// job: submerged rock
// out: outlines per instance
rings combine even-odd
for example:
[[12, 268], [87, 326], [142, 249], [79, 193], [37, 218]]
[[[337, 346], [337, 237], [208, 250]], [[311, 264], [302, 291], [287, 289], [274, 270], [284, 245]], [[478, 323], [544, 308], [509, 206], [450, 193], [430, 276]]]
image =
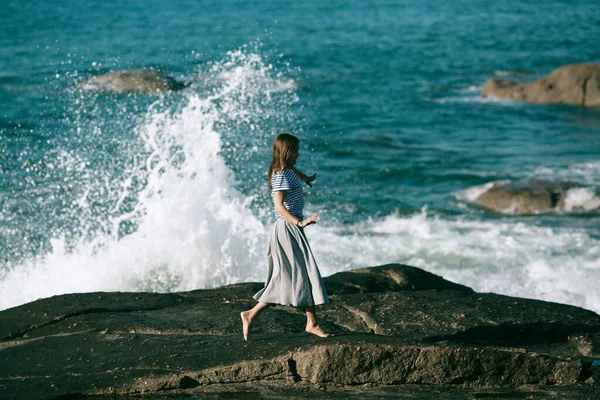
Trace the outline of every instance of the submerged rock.
[[[417, 268], [392, 264], [340, 273], [324, 279], [333, 304], [319, 309], [321, 325], [336, 336], [324, 339], [304, 333], [305, 315], [294, 308], [274, 307], [264, 312], [253, 324], [249, 343], [242, 340], [239, 313], [255, 304], [251, 297], [263, 284], [255, 283], [237, 284], [215, 289], [169, 294], [145, 293], [90, 293], [55, 296], [0, 312], [0, 397], [15, 399], [67, 396], [146, 396], [188, 395], [206, 398], [249, 398], [304, 398], [308, 397], [329, 398], [437, 398], [441, 392], [452, 393], [447, 398], [495, 397], [512, 393], [518, 398], [537, 393], [573, 399], [598, 398], [600, 385], [586, 384], [595, 382], [591, 357], [598, 356], [599, 314], [572, 306], [474, 291]], [[393, 385], [392, 393], [380, 385]]]
[[97, 76], [84, 81], [79, 84], [81, 88], [89, 90], [102, 90], [120, 93], [134, 92], [145, 93], [152, 93], [183, 89], [184, 84], [174, 79], [159, 71], [143, 69], [130, 69], [132, 70], [116, 71]]
[[494, 96], [502, 99], [532, 103], [543, 104], [553, 103], [589, 106], [600, 106], [600, 63], [595, 64], [578, 64], [566, 65], [555, 70], [547, 76], [533, 82], [523, 83], [493, 79], [488, 80], [484, 85], [481, 92], [482, 96]]
[[475, 198], [474, 202], [492, 211], [503, 213], [520, 215], [542, 213], [552, 211], [590, 211], [600, 208], [600, 200], [591, 190], [570, 182], [556, 182], [540, 180], [526, 180], [513, 182], [495, 182]]

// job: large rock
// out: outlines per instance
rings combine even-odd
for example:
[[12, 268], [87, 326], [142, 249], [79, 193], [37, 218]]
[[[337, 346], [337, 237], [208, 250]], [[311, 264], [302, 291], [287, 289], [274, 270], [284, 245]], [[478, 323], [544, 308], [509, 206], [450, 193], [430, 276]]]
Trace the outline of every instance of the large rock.
[[484, 85], [481, 92], [482, 96], [493, 96], [503, 99], [530, 103], [545, 104], [553, 103], [590, 106], [600, 106], [600, 63], [595, 64], [577, 64], [567, 65], [554, 70], [551, 74], [536, 81], [527, 83], [522, 83], [511, 81], [502, 81], [495, 79], [488, 80]]
[[79, 84], [81, 88], [89, 90], [102, 90], [120, 93], [134, 92], [145, 93], [155, 93], [182, 89], [185, 85], [159, 71], [143, 69], [129, 69], [131, 70], [116, 71], [97, 76], [84, 81]]
[[593, 312], [567, 305], [476, 292], [414, 267], [393, 264], [341, 273], [324, 279], [333, 303], [319, 310], [322, 327], [337, 334], [324, 340], [303, 332], [305, 317], [300, 310], [278, 306], [264, 312], [253, 325], [249, 343], [242, 340], [239, 312], [254, 305], [251, 295], [263, 285], [252, 283], [174, 294], [138, 293], [92, 293], [55, 296], [0, 312], [0, 399], [77, 398], [85, 396], [197, 396], [201, 398], [251, 398], [296, 399], [307, 397], [345, 399], [406, 398], [418, 399], [439, 398], [442, 392], [450, 399], [493, 397], [514, 398], [600, 398], [600, 386], [595, 383], [592, 357], [599, 357], [600, 317]]
[[389, 264], [376, 267], [356, 269], [350, 271], [337, 273], [326, 278], [328, 294], [342, 295], [346, 294], [388, 292], [393, 292], [407, 290], [452, 290], [472, 292], [471, 288], [455, 283], [446, 280], [439, 276], [415, 267], [395, 264]]
[[474, 202], [490, 210], [502, 213], [519, 215], [541, 213], [552, 211], [589, 211], [600, 206], [598, 199], [594, 197], [589, 201], [578, 204], [571, 204], [567, 201], [569, 190], [579, 187], [575, 184], [568, 182], [556, 182], [540, 180], [523, 180], [525, 181], [496, 182], [479, 195]]

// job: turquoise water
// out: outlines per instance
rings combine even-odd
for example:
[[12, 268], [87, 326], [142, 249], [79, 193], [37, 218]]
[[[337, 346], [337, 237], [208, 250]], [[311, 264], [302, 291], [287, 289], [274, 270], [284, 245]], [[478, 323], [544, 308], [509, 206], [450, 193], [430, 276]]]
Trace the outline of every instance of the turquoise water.
[[[300, 168], [319, 177], [313, 189], [307, 189], [307, 211], [319, 213], [319, 223], [309, 234], [323, 274], [395, 261], [416, 265], [479, 290], [564, 302], [600, 311], [600, 291], [594, 286], [600, 276], [600, 212], [590, 211], [556, 212], [523, 217], [489, 213], [469, 202], [469, 189], [500, 180], [540, 179], [576, 182], [587, 189], [579, 205], [596, 204], [600, 185], [600, 110], [577, 107], [524, 105], [479, 97], [480, 86], [489, 78], [534, 80], [567, 63], [599, 62], [600, 9], [591, 1], [508, 2], [471, 0], [450, 2], [285, 2], [185, 2], [131, 1], [117, 6], [98, 1], [6, 2], [0, 23], [0, 309], [54, 294], [98, 290], [185, 290], [263, 278], [266, 236], [273, 219], [264, 180], [272, 138], [284, 130], [301, 137]], [[132, 68], [154, 68], [188, 84], [183, 91], [160, 95], [114, 94], [84, 90], [76, 84], [101, 73]]]

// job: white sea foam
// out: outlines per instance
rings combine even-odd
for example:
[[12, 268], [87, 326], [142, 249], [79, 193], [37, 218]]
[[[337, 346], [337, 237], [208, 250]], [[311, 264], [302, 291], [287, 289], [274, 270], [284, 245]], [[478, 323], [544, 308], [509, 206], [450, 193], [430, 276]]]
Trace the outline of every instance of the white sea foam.
[[238, 84], [252, 80], [256, 81], [260, 84], [262, 93], [274, 93], [293, 90], [297, 87], [293, 79], [285, 78], [281, 72], [275, 74], [275, 79], [268, 74], [275, 69], [272, 64], [265, 64], [261, 56], [254, 53], [248, 54], [239, 49], [228, 53], [229, 59], [223, 64], [216, 64], [213, 69], [218, 73], [219, 78], [226, 82], [226, 88], [223, 92], [225, 95]]
[[[111, 221], [115, 227], [136, 213], [143, 214], [137, 231], [118, 240], [114, 235], [97, 237], [90, 242], [84, 242], [67, 252], [64, 242], [59, 238], [52, 240], [52, 252], [38, 259], [26, 262], [13, 270], [0, 282], [1, 308], [60, 293], [122, 290], [185, 290], [257, 278], [248, 268], [239, 268], [240, 265], [256, 265], [263, 252], [264, 225], [247, 207], [248, 200], [233, 188], [233, 176], [220, 155], [220, 138], [213, 128], [217, 116], [210, 101], [193, 96], [179, 115], [173, 117], [166, 112], [152, 115], [146, 125], [139, 130], [151, 152], [146, 161], [149, 173], [147, 186], [139, 195], [139, 203], [133, 212], [116, 217]], [[172, 147], [178, 145], [186, 158], [182, 166], [172, 166]], [[85, 193], [80, 202], [86, 204]]]
[[499, 77], [524, 77], [532, 75], [530, 73], [515, 71], [497, 70], [499, 71], [494, 71], [494, 76]]
[[319, 258], [321, 269], [328, 274], [344, 269], [395, 262], [417, 266], [456, 282], [472, 287], [476, 290], [566, 303], [600, 311], [600, 294], [596, 287], [600, 276], [600, 242], [583, 231], [531, 226], [521, 222], [483, 222], [459, 218], [451, 220], [431, 216], [425, 211], [410, 217], [391, 215], [381, 220], [374, 220], [346, 227], [316, 227], [310, 234], [312, 246]]
[[500, 184], [509, 183], [505, 180], [503, 181], [494, 181], [483, 184], [470, 187], [462, 191], [455, 193], [454, 196], [457, 200], [470, 202], [472, 203], [476, 203], [477, 198], [484, 193], [496, 185]]
[[559, 180], [564, 180], [576, 182], [588, 185], [593, 185], [600, 186], [600, 161], [590, 161], [588, 162], [578, 163], [570, 165], [557, 164], [553, 165], [549, 165], [541, 167], [537, 166], [531, 168], [524, 172], [529, 176], [536, 179]]
[[[329, 275], [339, 271], [394, 262], [417, 266], [483, 292], [491, 292], [572, 304], [600, 312], [600, 297], [596, 287], [600, 274], [600, 242], [583, 231], [531, 226], [521, 222], [485, 222], [469, 220], [465, 218], [445, 219], [430, 215], [425, 208], [421, 212], [411, 216], [390, 215], [382, 219], [370, 220], [352, 225], [313, 226], [307, 231], [323, 275]], [[85, 248], [75, 253], [65, 253], [58, 242], [54, 252], [41, 264], [27, 270], [29, 274], [13, 274], [1, 284], [3, 290], [16, 286], [22, 290], [9, 292], [13, 304], [4, 301], [3, 307], [58, 293], [103, 290], [139, 290], [139, 282], [144, 282], [148, 291], [183, 290], [248, 280], [262, 280], [266, 268], [263, 257], [267, 227], [254, 217], [234, 191], [223, 187], [203, 193], [199, 186], [184, 194], [175, 187], [167, 188], [164, 196], [154, 198], [155, 204], [148, 203], [149, 222], [144, 222], [138, 232], [118, 242], [113, 242], [91, 255]], [[182, 194], [182, 199], [172, 204], [181, 208], [174, 211], [159, 205], [161, 201], [172, 200]], [[195, 195], [209, 203], [206, 207], [195, 201]], [[216, 177], [203, 182], [216, 185]], [[228, 172], [222, 169], [220, 178], [227, 178]]]
[[461, 92], [468, 93], [477, 93], [481, 91], [481, 86], [472, 85], [462, 90], [461, 91]]
[[509, 100], [501, 99], [495, 96], [490, 95], [486, 96], [478, 96], [457, 96], [441, 98], [432, 100], [433, 102], [441, 104], [452, 103], [469, 103], [492, 104], [506, 105], [509, 106], [516, 105], [520, 104]]
[[[131, 157], [141, 157], [130, 178], [143, 178], [148, 182], [137, 195], [137, 203], [132, 211], [118, 213], [124, 198], [129, 195], [133, 179], [124, 179], [119, 188], [122, 194], [116, 196], [108, 226], [92, 240], [83, 239], [73, 246], [62, 235], [52, 239], [50, 252], [11, 268], [0, 282], [0, 309], [56, 294], [77, 292], [150, 290], [155, 291], [187, 290], [261, 278], [263, 272], [255, 266], [263, 264], [265, 228], [258, 216], [260, 212], [249, 210], [251, 199], [236, 191], [233, 172], [228, 168], [222, 155], [221, 137], [215, 126], [223, 120], [249, 119], [243, 113], [249, 98], [254, 96], [255, 113], [261, 114], [274, 111], [260, 90], [264, 87], [278, 87], [277, 82], [271, 82], [266, 68], [251, 54], [247, 57], [236, 53], [234, 64], [227, 61], [221, 64], [221, 71], [242, 69], [242, 73], [233, 73], [222, 88], [204, 97], [190, 92], [185, 106], [174, 114], [171, 110], [155, 111], [157, 107], [150, 107], [144, 123], [138, 129], [138, 134], [145, 146], [145, 152]], [[60, 159], [66, 173], [82, 172], [84, 162], [76, 157], [65, 154]], [[83, 188], [75, 206], [86, 213], [93, 207], [89, 188]], [[120, 237], [119, 226], [132, 220], [138, 225], [134, 233]], [[244, 74], [244, 68], [253, 72]]]
[[565, 211], [590, 211], [600, 209], [600, 198], [592, 188], [587, 188], [582, 187], [578, 188], [572, 188], [567, 191], [565, 199], [565, 205], [564, 207]]

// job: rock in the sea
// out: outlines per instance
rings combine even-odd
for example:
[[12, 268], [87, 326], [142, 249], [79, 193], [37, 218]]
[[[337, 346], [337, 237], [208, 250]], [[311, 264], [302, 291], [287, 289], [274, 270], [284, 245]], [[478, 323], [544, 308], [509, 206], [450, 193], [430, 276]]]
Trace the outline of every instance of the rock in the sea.
[[587, 203], [579, 205], [573, 205], [568, 202], [568, 194], [570, 189], [578, 188], [578, 185], [568, 182], [556, 182], [540, 180], [525, 180], [513, 182], [497, 182], [492, 185], [475, 199], [476, 203], [492, 211], [509, 214], [515, 214], [519, 215], [541, 213], [552, 211], [577, 211], [578, 207], [585, 211], [590, 211], [596, 204], [593, 200]]
[[159, 71], [144, 69], [132, 69], [130, 70], [116, 71], [97, 76], [84, 81], [79, 84], [80, 88], [91, 90], [102, 90], [120, 93], [136, 92], [141, 93], [155, 93], [182, 89], [184, 84]]
[[594, 64], [578, 64], [566, 65], [554, 70], [551, 74], [533, 82], [523, 83], [493, 79], [488, 80], [484, 85], [481, 92], [481, 96], [494, 96], [502, 99], [539, 104], [548, 104], [552, 103], [589, 106], [600, 106], [600, 63]]
[[497, 398], [567, 398], [575, 400], [600, 397], [592, 357], [598, 357], [599, 314], [573, 306], [474, 291], [417, 268], [392, 264], [336, 274], [323, 279], [333, 303], [318, 310], [322, 327], [336, 335], [325, 339], [304, 333], [305, 316], [301, 310], [278, 306], [265, 311], [253, 324], [249, 342], [242, 339], [240, 312], [256, 304], [251, 297], [263, 284], [257, 283], [238, 284], [214, 289], [169, 294], [147, 293], [91, 293], [54, 296], [0, 312], [0, 399], [115, 397], [155, 397], [180, 396], [217, 399], [276, 398], [364, 399]]

